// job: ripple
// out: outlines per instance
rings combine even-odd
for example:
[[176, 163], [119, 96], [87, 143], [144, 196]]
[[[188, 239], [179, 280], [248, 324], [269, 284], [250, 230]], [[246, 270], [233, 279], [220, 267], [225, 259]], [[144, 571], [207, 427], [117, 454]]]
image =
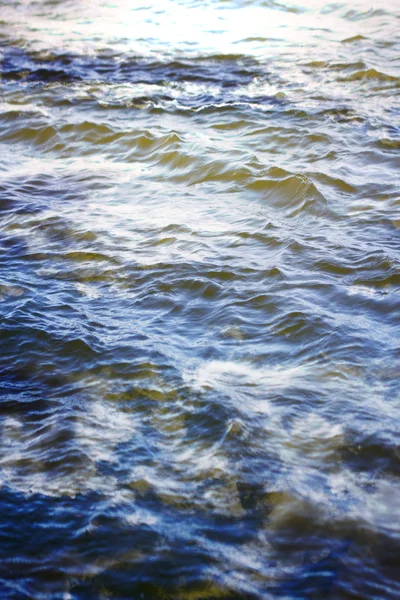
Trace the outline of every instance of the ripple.
[[377, 70], [372, 68], [370, 69], [359, 70], [352, 74], [344, 78], [339, 78], [339, 81], [354, 81], [366, 79], [366, 80], [371, 79], [375, 79], [381, 81], [386, 81], [397, 82], [399, 81], [397, 77], [377, 71]]

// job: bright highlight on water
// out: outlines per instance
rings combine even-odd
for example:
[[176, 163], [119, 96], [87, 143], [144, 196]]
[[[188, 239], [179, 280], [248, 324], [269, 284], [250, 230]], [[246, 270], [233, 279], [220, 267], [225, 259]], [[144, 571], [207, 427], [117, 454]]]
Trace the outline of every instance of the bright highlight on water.
[[71, 600], [365, 600], [400, 598], [400, 427], [399, 382], [400, 253], [399, 150], [400, 15], [396, 3], [251, 0], [150, 1], [3, 0], [0, 4], [0, 245], [1, 374], [0, 453], [0, 599]]

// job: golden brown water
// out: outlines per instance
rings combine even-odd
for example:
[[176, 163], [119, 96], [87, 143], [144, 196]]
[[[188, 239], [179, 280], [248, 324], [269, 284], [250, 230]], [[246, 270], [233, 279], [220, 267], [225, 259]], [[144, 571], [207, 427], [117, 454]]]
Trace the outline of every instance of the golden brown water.
[[0, 117], [1, 302], [0, 525], [0, 597], [7, 599], [97, 600], [326, 599], [398, 599], [400, 592], [399, 228], [399, 13], [395, 3], [237, 0], [125, 2], [0, 1], [1, 112]]

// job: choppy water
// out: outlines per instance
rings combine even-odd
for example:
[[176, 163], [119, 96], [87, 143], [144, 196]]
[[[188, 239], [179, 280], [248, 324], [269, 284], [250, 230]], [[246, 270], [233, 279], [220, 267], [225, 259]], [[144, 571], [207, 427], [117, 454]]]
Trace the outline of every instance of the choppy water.
[[0, 598], [72, 600], [104, 599], [398, 599], [400, 592], [399, 226], [400, 68], [399, 13], [394, 2], [250, 1], [238, 0], [123, 2], [9, 0], [0, 4], [1, 78], [0, 153], [1, 269]]

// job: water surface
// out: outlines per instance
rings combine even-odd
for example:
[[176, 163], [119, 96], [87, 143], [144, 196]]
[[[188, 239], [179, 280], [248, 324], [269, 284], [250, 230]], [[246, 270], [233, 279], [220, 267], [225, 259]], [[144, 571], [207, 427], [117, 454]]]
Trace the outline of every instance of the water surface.
[[400, 28], [396, 2], [360, 0], [328, 4], [318, 0], [122, 1], [11, 0], [0, 3], [0, 213], [1, 406], [0, 419], [0, 597], [9, 599], [120, 600], [396, 599], [400, 596], [399, 267]]

